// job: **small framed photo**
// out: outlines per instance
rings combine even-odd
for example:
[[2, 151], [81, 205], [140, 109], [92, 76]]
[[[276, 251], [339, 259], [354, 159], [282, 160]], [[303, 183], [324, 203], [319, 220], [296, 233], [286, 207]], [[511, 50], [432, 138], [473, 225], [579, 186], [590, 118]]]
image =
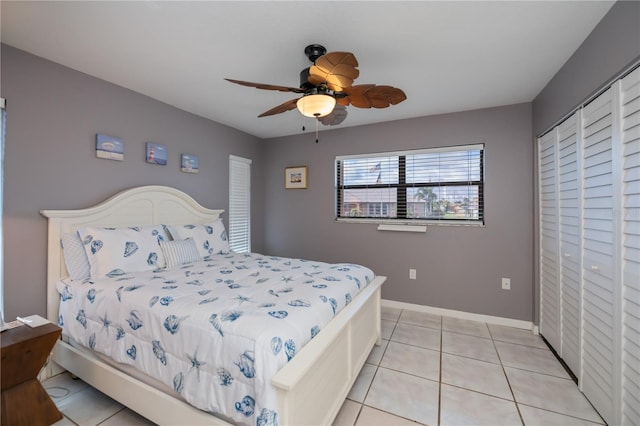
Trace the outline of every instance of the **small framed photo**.
[[190, 154], [186, 154], [182, 153], [181, 156], [181, 171], [185, 173], [190, 173], [197, 174], [199, 167], [199, 160], [198, 156]]
[[307, 189], [307, 176], [308, 170], [307, 166], [300, 166], [298, 167], [289, 167], [285, 168], [285, 189]]
[[160, 165], [167, 165], [167, 149], [165, 145], [151, 142], [146, 142], [146, 162], [148, 163]]
[[124, 157], [124, 143], [123, 139], [102, 134], [96, 134], [96, 157], [99, 158], [119, 161], [123, 161]]

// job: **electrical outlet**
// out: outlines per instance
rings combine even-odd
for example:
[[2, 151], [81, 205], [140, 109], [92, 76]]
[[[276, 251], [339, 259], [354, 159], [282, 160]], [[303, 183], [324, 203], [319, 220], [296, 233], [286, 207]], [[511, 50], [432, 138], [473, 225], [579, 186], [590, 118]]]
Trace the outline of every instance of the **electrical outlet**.
[[409, 269], [409, 279], [414, 280], [416, 279], [416, 269]]
[[502, 278], [502, 289], [505, 290], [510, 290], [511, 288], [511, 282], [510, 278]]

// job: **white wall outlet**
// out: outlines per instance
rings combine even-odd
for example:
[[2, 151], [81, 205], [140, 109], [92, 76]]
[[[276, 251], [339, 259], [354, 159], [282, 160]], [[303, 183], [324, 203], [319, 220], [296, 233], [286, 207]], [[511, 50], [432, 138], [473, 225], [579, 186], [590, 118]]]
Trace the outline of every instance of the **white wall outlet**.
[[510, 290], [511, 288], [511, 282], [510, 278], [502, 278], [502, 289], [505, 290]]
[[416, 269], [409, 269], [409, 279], [414, 280], [416, 279]]

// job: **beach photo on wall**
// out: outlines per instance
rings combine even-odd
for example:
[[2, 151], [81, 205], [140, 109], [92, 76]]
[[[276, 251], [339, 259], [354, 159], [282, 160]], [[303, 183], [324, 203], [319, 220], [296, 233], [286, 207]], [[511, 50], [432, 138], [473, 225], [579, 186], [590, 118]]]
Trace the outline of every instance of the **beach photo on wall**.
[[167, 149], [165, 145], [151, 142], [146, 142], [146, 162], [148, 163], [160, 165], [167, 165]]
[[194, 173], [194, 174], [198, 173], [199, 165], [199, 161], [198, 156], [190, 154], [181, 154], [181, 171], [187, 173]]
[[119, 161], [123, 161], [124, 157], [124, 143], [123, 139], [102, 134], [96, 134], [96, 157], [99, 158]]

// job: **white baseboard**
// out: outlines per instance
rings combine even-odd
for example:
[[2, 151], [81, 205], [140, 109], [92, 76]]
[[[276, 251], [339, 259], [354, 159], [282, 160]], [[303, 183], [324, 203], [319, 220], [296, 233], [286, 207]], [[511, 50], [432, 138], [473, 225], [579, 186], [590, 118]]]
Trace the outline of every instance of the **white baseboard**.
[[381, 306], [384, 307], [409, 310], [462, 319], [483, 322], [490, 324], [500, 325], [529, 330], [534, 334], [538, 335], [538, 326], [534, 325], [532, 322], [508, 318], [479, 314], [428, 306], [382, 299]]

